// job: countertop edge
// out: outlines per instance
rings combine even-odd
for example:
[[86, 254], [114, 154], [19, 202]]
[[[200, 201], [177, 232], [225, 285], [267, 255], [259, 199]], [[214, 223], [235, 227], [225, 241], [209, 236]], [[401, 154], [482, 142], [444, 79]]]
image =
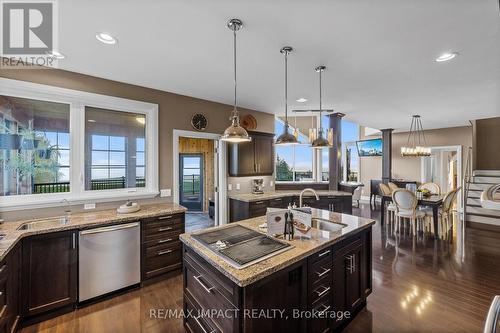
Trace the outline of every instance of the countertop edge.
[[[250, 277], [250, 278], [241, 280], [235, 277], [221, 266], [214, 260], [204, 253], [209, 251], [195, 240], [191, 238], [189, 234], [181, 234], [179, 237], [182, 243], [192, 249], [193, 251], [215, 267], [218, 271], [240, 287], [245, 287], [262, 279], [276, 272], [294, 264], [314, 253], [337, 243], [364, 230], [372, 227], [376, 223], [373, 219], [371, 222], [335, 239], [317, 246], [315, 248], [300, 254], [285, 262], [267, 269]], [[231, 224], [241, 224], [237, 222]], [[193, 248], [192, 243], [196, 244]]]
[[[103, 221], [91, 222], [87, 224], [72, 224], [70, 223], [53, 228], [22, 231], [15, 230], [19, 233], [14, 240], [10, 239], [1, 241], [10, 241], [9, 246], [1, 250], [3, 252], [0, 256], [0, 261], [4, 261], [14, 247], [24, 238], [32, 236], [52, 233], [73, 230], [81, 230], [91, 228], [97, 226], [101, 226], [114, 223], [119, 224], [132, 222], [138, 219], [151, 218], [167, 214], [177, 214], [186, 212], [187, 208], [180, 206], [181, 207], [170, 210], [151, 213], [145, 213], [144, 215], [140, 215], [129, 216], [125, 215]], [[3, 222], [6, 223], [20, 223], [20, 224], [36, 220], [35, 218], [31, 220], [27, 220], [12, 222]], [[98, 211], [93, 213], [100, 212]]]
[[[278, 191], [270, 193], [265, 191], [263, 194], [239, 193], [241, 194], [229, 194], [228, 197], [230, 199], [245, 202], [252, 202], [256, 201], [273, 199], [296, 195], [296, 196], [300, 195], [300, 191], [295, 191], [292, 190], [288, 191]], [[352, 196], [352, 193], [344, 191], [336, 191], [318, 190], [317, 193], [319, 197], [330, 196], [335, 196], [339, 197]], [[304, 197], [313, 197], [313, 193], [308, 192], [304, 194]], [[244, 196], [253, 195], [257, 197], [244, 197]]]

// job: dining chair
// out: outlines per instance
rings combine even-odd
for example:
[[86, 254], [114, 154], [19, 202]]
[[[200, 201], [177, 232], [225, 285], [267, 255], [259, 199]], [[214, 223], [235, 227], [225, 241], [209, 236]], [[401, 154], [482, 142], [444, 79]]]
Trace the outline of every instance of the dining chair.
[[[383, 207], [381, 208], [382, 212], [382, 214], [386, 214], [387, 212], [386, 218], [387, 216], [386, 220], [389, 221], [394, 220], [394, 214], [396, 210], [396, 207], [394, 203], [390, 203], [386, 206], [388, 207]], [[380, 193], [384, 196], [389, 196], [392, 194], [392, 190], [389, 187], [389, 186], [383, 183], [379, 184]]]
[[388, 184], [387, 184], [391, 191], [393, 191], [397, 189], [399, 189], [399, 188], [396, 184], [392, 182], [388, 182]]
[[401, 220], [404, 224], [405, 219], [409, 219], [414, 237], [417, 235], [417, 226], [419, 223], [423, 225], [424, 220], [426, 215], [424, 211], [417, 210], [418, 201], [414, 193], [408, 190], [404, 189], [398, 189], [392, 192], [392, 200], [396, 206], [396, 210], [395, 214], [397, 221], [396, 227], [398, 230]]
[[[438, 226], [438, 234], [440, 238], [445, 238], [442, 236], [446, 236], [452, 225], [453, 204], [458, 195], [458, 194], [462, 187], [458, 187], [458, 188], [450, 191], [444, 196], [442, 205], [438, 212], [438, 217], [439, 221]], [[433, 225], [432, 220], [433, 214], [432, 209], [421, 209], [427, 214], [425, 215], [431, 217], [431, 230]]]
[[418, 188], [420, 190], [425, 189], [430, 191], [431, 194], [435, 194], [440, 195], [441, 193], [441, 189], [439, 185], [435, 183], [431, 182], [421, 184]]

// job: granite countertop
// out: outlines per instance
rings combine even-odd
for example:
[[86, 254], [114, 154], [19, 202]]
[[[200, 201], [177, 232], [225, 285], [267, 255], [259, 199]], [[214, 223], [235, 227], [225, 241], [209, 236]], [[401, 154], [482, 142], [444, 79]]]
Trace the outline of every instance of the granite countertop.
[[[294, 196], [299, 196], [301, 191], [300, 190], [288, 191], [279, 191], [273, 191], [265, 192], [262, 194], [242, 193], [238, 194], [228, 194], [229, 198], [241, 201], [250, 202], [262, 200], [266, 200], [283, 197]], [[341, 191], [319, 190], [314, 191], [320, 196], [353, 196], [350, 192]], [[304, 197], [310, 197], [314, 195], [309, 191], [304, 193]]]
[[[376, 221], [370, 219], [362, 218], [350, 215], [331, 212], [326, 210], [312, 209], [312, 215], [317, 218], [326, 219], [330, 221], [343, 223], [347, 225], [337, 233], [329, 233], [312, 228], [312, 239], [297, 239], [287, 242], [294, 246], [291, 249], [242, 269], [235, 268], [228, 263], [219, 256], [191, 237], [190, 232], [180, 235], [181, 241], [193, 250], [236, 284], [242, 287], [249, 285], [284, 268], [293, 264], [322, 249], [332, 245], [341, 240], [360, 231], [370, 227]], [[256, 231], [262, 232], [258, 226], [266, 221], [266, 216], [259, 217], [237, 222], [235, 223], [252, 229]], [[205, 229], [204, 231], [227, 227], [226, 226]]]
[[3, 260], [10, 250], [23, 238], [31, 235], [48, 233], [66, 230], [81, 229], [114, 223], [123, 223], [135, 221], [145, 218], [158, 216], [166, 214], [171, 214], [185, 212], [186, 208], [177, 204], [171, 203], [164, 203], [160, 204], [155, 204], [143, 205], [138, 212], [127, 214], [118, 214], [115, 209], [98, 211], [77, 213], [71, 214], [69, 223], [65, 224], [59, 224], [40, 229], [28, 230], [17, 230], [18, 227], [24, 223], [40, 220], [47, 220], [52, 218], [35, 219], [37, 218], [12, 222], [7, 221], [0, 225], [0, 234], [5, 234], [4, 238], [0, 242], [0, 261]]

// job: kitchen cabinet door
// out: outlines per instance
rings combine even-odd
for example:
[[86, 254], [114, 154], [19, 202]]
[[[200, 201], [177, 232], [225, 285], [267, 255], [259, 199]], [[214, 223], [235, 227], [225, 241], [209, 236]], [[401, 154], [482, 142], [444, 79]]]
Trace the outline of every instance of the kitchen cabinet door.
[[274, 171], [273, 141], [273, 137], [267, 136], [255, 136], [254, 139], [255, 151], [256, 175], [272, 175]]
[[32, 236], [23, 240], [22, 252], [21, 293], [22, 311], [22, 315], [26, 317], [32, 316], [44, 313], [48, 311], [74, 305], [77, 298], [77, 248], [76, 231], [64, 231], [41, 235]]
[[255, 155], [254, 142], [252, 141], [250, 142], [245, 142], [237, 144], [231, 143], [228, 147], [228, 171], [229, 175], [234, 177], [239, 176], [250, 176], [256, 174]]

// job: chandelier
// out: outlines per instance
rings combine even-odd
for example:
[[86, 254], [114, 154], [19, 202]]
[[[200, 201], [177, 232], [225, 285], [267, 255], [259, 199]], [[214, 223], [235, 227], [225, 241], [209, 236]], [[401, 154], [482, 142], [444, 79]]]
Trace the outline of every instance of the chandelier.
[[423, 129], [420, 115], [413, 115], [412, 118], [410, 129], [407, 141], [406, 146], [401, 147], [401, 155], [404, 157], [423, 157], [431, 155], [431, 148], [427, 146], [424, 131]]

